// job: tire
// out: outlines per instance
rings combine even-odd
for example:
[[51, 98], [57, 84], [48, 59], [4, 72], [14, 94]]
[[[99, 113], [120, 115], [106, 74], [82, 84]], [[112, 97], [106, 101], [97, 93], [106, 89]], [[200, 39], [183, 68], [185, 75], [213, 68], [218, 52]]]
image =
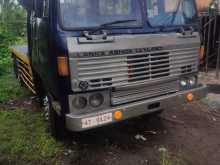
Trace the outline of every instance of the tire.
[[47, 96], [48, 100], [48, 104], [49, 108], [48, 106], [49, 114], [49, 126], [50, 132], [53, 137], [58, 140], [61, 140], [65, 138], [67, 134], [67, 131], [65, 127], [65, 118], [63, 116], [59, 116], [55, 110], [53, 109], [52, 102], [52, 96], [49, 95]]

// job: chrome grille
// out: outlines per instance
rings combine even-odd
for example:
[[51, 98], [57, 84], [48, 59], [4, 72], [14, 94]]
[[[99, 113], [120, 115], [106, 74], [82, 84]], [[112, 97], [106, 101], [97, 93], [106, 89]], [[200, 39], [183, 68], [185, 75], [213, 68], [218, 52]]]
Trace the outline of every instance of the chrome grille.
[[111, 87], [116, 87], [120, 86], [137, 84], [141, 83], [150, 82], [156, 80], [172, 78], [173, 77], [198, 71], [198, 46], [193, 48], [189, 48], [170, 50], [165, 50], [159, 51], [134, 53], [131, 51], [127, 51], [128, 53], [116, 55], [105, 55], [109, 53], [103, 52], [98, 52], [103, 54], [103, 56], [94, 56], [90, 57], [86, 56], [75, 57], [70, 59], [70, 65], [77, 66], [77, 72], [74, 72], [74, 77], [77, 77], [77, 82], [84, 81], [89, 83], [89, 90], [106, 88]]
[[178, 91], [179, 91], [179, 86], [177, 81], [170, 81], [172, 82], [163, 83], [158, 85], [146, 86], [148, 85], [141, 86], [134, 88], [127, 88], [123, 89], [113, 90], [111, 96], [111, 101], [112, 105], [117, 105], [127, 103], [144, 99], [147, 99], [156, 97], [168, 94], [174, 93]]

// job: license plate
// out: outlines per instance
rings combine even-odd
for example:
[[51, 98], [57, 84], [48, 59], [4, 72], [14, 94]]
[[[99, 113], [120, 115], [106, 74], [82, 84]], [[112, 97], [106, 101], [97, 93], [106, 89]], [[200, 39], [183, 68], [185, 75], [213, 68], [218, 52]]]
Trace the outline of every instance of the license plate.
[[110, 123], [113, 121], [112, 117], [112, 113], [108, 113], [106, 114], [93, 117], [87, 118], [82, 119], [82, 128], [87, 128], [94, 127], [96, 126], [105, 124]]

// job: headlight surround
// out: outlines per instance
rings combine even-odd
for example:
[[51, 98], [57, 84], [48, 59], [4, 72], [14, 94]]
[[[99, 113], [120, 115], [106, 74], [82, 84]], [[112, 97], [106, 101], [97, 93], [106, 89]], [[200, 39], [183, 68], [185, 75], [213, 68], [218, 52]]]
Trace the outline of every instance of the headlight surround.
[[195, 77], [190, 77], [188, 81], [189, 81], [189, 85], [191, 86], [195, 86], [197, 82], [197, 78]]
[[100, 93], [96, 93], [92, 95], [89, 97], [89, 102], [90, 106], [94, 107], [95, 108], [100, 107], [104, 102], [104, 96]]
[[86, 98], [82, 96], [77, 96], [79, 97], [74, 98], [72, 102], [73, 107], [74, 107], [78, 109], [82, 109], [86, 108], [87, 104], [87, 99]]
[[184, 88], [185, 86], [186, 88], [188, 84], [187, 79], [184, 79], [180, 80], [180, 86]]
[[196, 76], [193, 76], [189, 77], [185, 77], [180, 80], [180, 87], [183, 89], [189, 89], [195, 87], [197, 84], [197, 77]]
[[83, 113], [97, 111], [103, 109], [108, 109], [110, 106], [110, 91], [108, 90], [102, 90], [104, 91], [99, 90], [101, 91], [92, 92], [88, 92], [70, 95], [69, 98], [69, 108], [70, 113], [75, 114], [81, 114]]

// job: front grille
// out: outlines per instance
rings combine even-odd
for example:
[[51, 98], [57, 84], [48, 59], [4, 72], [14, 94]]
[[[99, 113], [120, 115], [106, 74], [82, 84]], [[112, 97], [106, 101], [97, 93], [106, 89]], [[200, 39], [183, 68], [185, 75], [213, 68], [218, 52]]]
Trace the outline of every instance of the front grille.
[[[99, 54], [104, 54], [101, 56], [90, 56], [92, 57], [85, 56], [75, 57], [70, 60], [71, 69], [75, 67], [78, 70], [72, 74], [77, 80], [77, 82], [84, 81], [88, 82], [89, 86], [88, 90], [100, 89], [113, 87], [117, 87], [137, 84], [141, 84], [157, 80], [167, 79], [179, 76], [185, 74], [192, 73], [198, 71], [198, 47], [188, 48], [171, 50], [167, 50], [148, 52], [134, 52], [133, 50], [123, 51], [124, 54], [112, 55], [108, 52], [99, 52]], [[78, 86], [75, 83], [74, 86]]]
[[148, 54], [140, 55], [128, 56], [128, 77], [131, 79], [127, 81], [129, 82], [133, 82], [152, 79], [158, 78], [165, 77], [170, 75], [170, 60], [169, 53], [165, 52], [166, 53], [162, 53]]
[[146, 99], [148, 99], [164, 95], [174, 93], [178, 91], [179, 91], [179, 86], [177, 81], [169, 81], [171, 82], [163, 83], [158, 85], [154, 85], [150, 86], [149, 85], [141, 86], [134, 88], [130, 89], [128, 88], [116, 90], [113, 90], [111, 94], [111, 101], [112, 105], [118, 105], [135, 101]]

